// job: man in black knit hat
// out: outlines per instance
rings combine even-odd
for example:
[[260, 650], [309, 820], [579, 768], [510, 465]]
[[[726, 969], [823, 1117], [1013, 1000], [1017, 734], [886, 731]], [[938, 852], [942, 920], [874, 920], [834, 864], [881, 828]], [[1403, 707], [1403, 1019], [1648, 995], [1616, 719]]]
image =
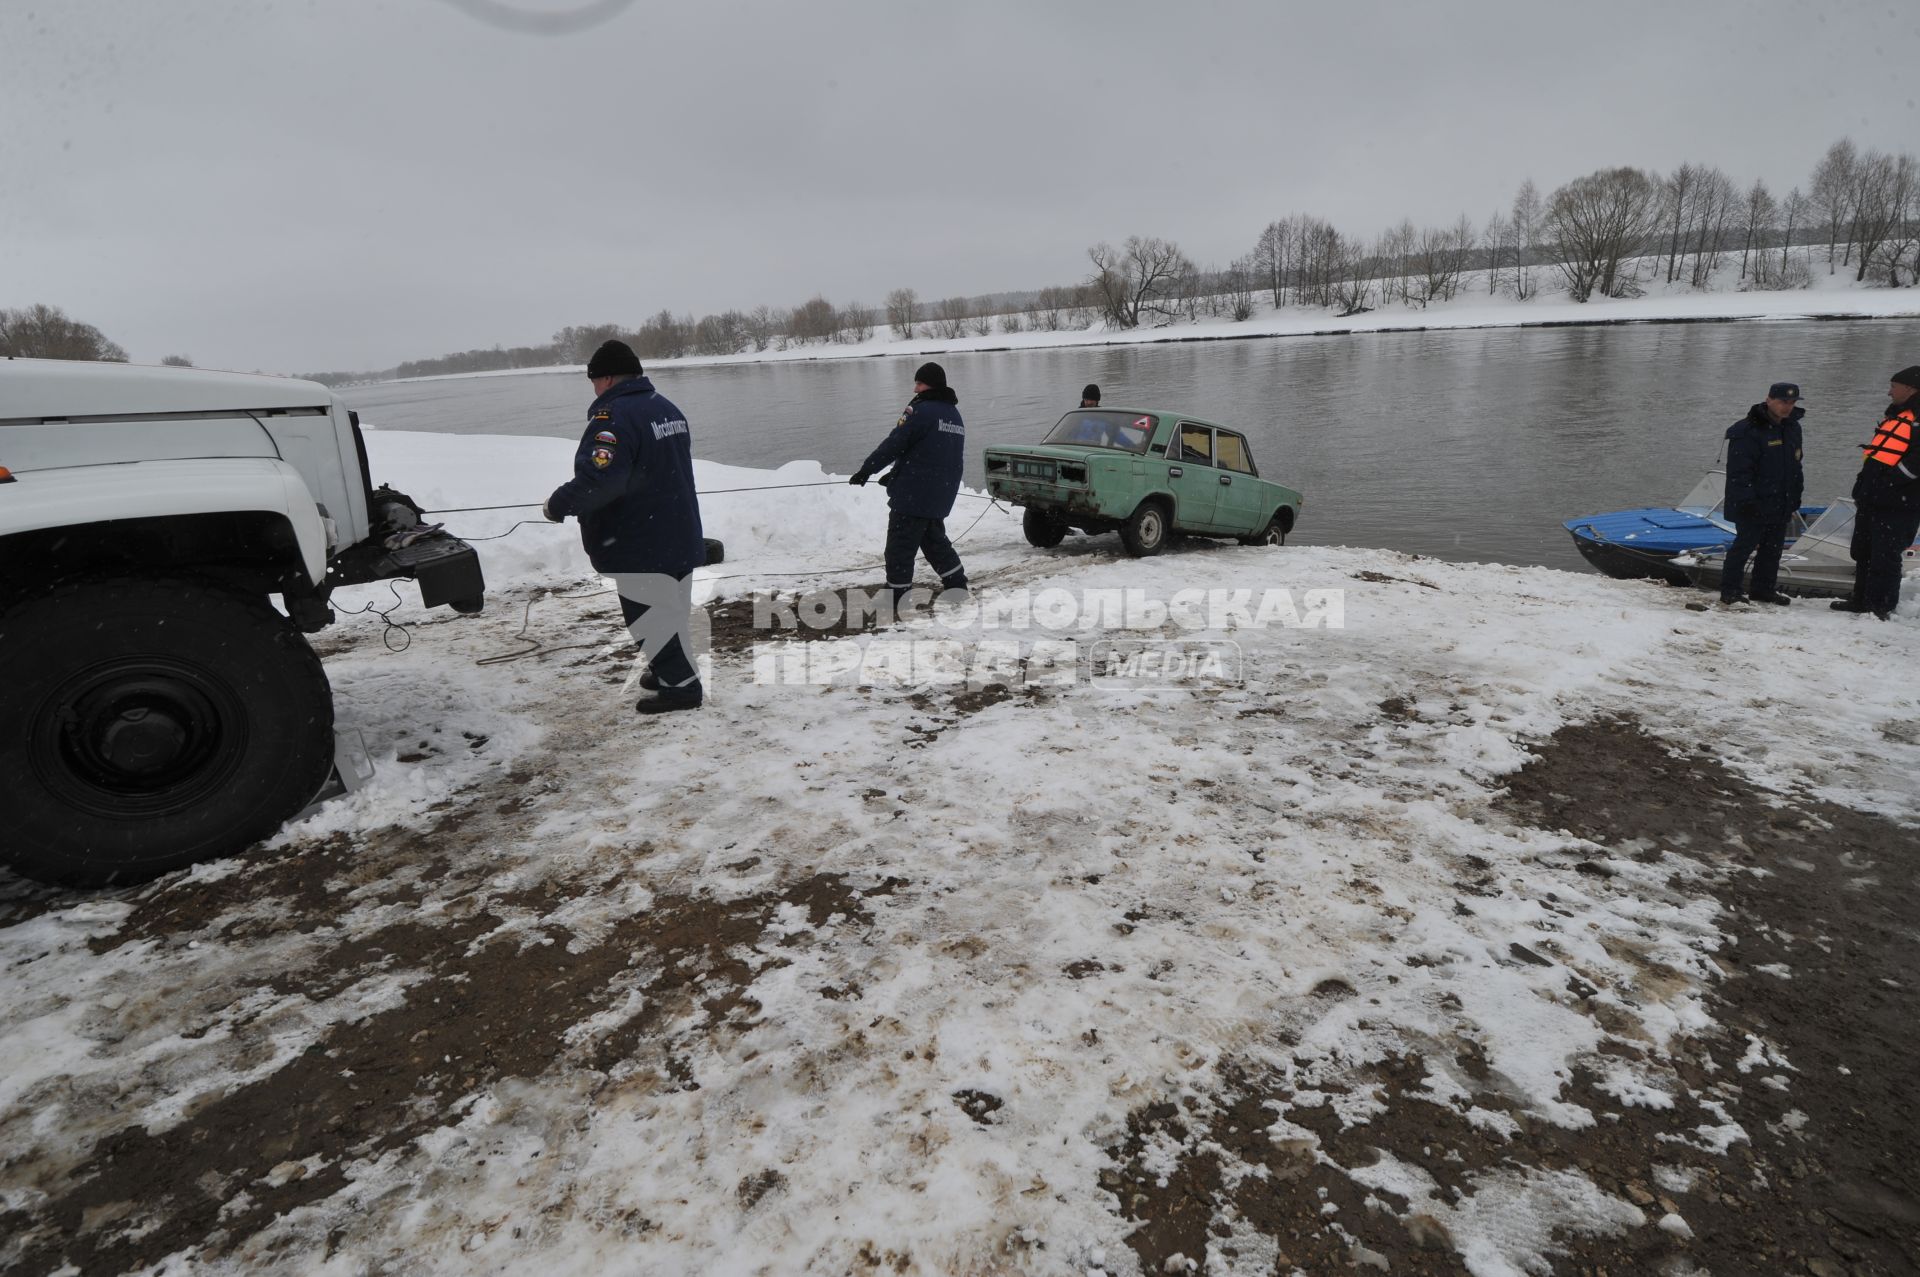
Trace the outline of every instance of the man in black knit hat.
[[595, 569], [616, 581], [625, 621], [650, 666], [638, 683], [655, 695], [636, 704], [642, 714], [698, 708], [703, 702], [703, 686], [688, 652], [693, 569], [705, 563], [705, 546], [694, 481], [689, 430], [683, 413], [655, 389], [632, 348], [615, 339], [600, 346], [586, 367], [596, 396], [575, 460], [575, 476], [549, 496], [543, 512], [556, 523], [571, 515], [579, 519], [583, 544]]
[[1851, 597], [1831, 604], [1836, 611], [1871, 612], [1883, 621], [1889, 618], [1898, 605], [1904, 554], [1920, 532], [1920, 364], [1894, 373], [1889, 390], [1890, 403], [1870, 442], [1862, 446], [1864, 463], [1851, 493], [1857, 509], [1850, 553], [1857, 566]]
[[964, 425], [942, 366], [928, 362], [914, 372], [914, 395], [893, 429], [848, 481], [859, 487], [885, 466], [894, 467], [887, 479], [890, 513], [885, 553], [886, 573], [896, 612], [911, 587], [916, 556], [922, 553], [938, 575], [943, 590], [963, 591], [968, 588], [963, 566], [945, 531], [944, 520], [953, 508], [962, 475], [964, 455]]
[[1084, 409], [1089, 408], [1099, 408], [1101, 400], [1101, 393], [1098, 385], [1090, 383], [1083, 388], [1079, 407]]

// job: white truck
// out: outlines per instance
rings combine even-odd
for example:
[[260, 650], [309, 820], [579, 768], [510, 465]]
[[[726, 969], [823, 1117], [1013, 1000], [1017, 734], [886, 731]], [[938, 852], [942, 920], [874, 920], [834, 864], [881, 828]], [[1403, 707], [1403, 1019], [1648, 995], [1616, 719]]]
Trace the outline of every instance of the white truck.
[[82, 887], [137, 882], [201, 859], [233, 853], [272, 833], [329, 784], [336, 750], [330, 689], [321, 662], [304, 638], [334, 621], [328, 598], [336, 587], [401, 576], [416, 580], [425, 606], [479, 612], [485, 583], [473, 548], [448, 535], [422, 532], [419, 507], [402, 494], [374, 486], [356, 415], [317, 382], [189, 369], [0, 358], [0, 802], [0, 860], [28, 877]]

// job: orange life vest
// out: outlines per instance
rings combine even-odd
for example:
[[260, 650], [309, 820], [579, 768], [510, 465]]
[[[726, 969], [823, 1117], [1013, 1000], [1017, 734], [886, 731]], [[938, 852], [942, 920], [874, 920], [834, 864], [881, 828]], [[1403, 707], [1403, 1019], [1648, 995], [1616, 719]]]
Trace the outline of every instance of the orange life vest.
[[1895, 412], [1880, 424], [1872, 441], [1862, 450], [1866, 460], [1879, 462], [1889, 466], [1898, 466], [1911, 456], [1916, 420], [1916, 409], [1908, 405]]

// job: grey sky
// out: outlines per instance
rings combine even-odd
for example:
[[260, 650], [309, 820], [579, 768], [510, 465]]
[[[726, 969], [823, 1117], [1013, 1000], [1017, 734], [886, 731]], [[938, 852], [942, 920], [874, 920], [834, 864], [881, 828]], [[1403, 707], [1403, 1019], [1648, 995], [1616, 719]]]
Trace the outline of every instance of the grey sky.
[[[44, 300], [100, 327], [142, 362], [183, 351], [204, 365], [289, 371], [378, 367], [467, 347], [544, 342], [558, 326], [828, 297], [876, 304], [895, 286], [934, 296], [1066, 283], [1084, 274], [1086, 245], [1135, 233], [1173, 237], [1203, 264], [1243, 254], [1268, 219], [1303, 210], [1367, 235], [1396, 220], [1485, 219], [1530, 174], [1544, 190], [1606, 163], [1667, 168], [1693, 158], [1787, 189], [1840, 134], [1881, 149], [1910, 149], [1920, 133], [1920, 5], [1876, 3], [1573, 3], [1460, 0], [1452, 4], [1108, 2], [632, 5], [603, 25], [561, 38], [516, 34], [479, 22], [446, 0], [0, 0], [0, 307]], [[511, 0], [524, 11], [578, 9], [581, 0]]]

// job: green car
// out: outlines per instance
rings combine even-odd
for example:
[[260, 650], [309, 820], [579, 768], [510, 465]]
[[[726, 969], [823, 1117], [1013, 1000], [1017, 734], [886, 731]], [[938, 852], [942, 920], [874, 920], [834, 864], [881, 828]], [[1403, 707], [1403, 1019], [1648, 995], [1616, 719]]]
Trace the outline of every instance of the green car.
[[1117, 530], [1128, 553], [1136, 557], [1157, 554], [1171, 532], [1238, 539], [1244, 544], [1282, 544], [1304, 503], [1300, 492], [1260, 477], [1244, 434], [1178, 413], [1108, 409], [1080, 409], [1067, 413], [1040, 444], [989, 447], [984, 455], [988, 493], [1024, 509], [1023, 529], [1031, 544], [1045, 549], [1059, 544], [1070, 528], [1094, 534]]

